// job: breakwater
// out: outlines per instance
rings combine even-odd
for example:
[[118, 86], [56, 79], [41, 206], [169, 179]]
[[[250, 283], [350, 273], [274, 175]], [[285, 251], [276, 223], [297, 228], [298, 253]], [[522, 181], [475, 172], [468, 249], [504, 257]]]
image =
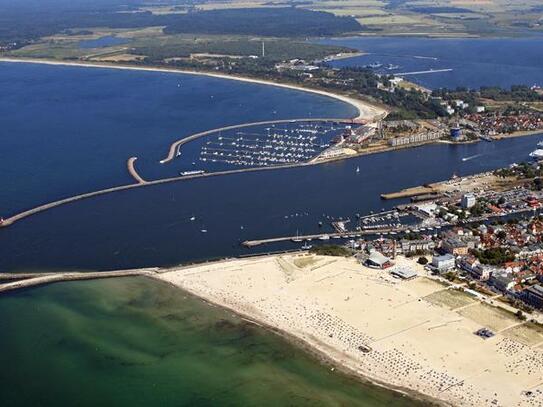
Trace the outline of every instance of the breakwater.
[[145, 269], [137, 269], [101, 272], [74, 272], [52, 273], [41, 274], [37, 273], [18, 274], [16, 273], [3, 273], [2, 275], [6, 280], [9, 275], [9, 279], [15, 279], [19, 276], [20, 280], [0, 284], [0, 293], [5, 293], [11, 291], [43, 285], [58, 282], [111, 278], [129, 277], [138, 276], [150, 276], [158, 271], [158, 268], [147, 268]]
[[137, 159], [137, 157], [131, 157], [127, 162], [127, 168], [130, 174], [138, 183], [143, 184], [147, 183], [147, 181], [140, 176], [137, 171], [135, 167], [135, 163]]

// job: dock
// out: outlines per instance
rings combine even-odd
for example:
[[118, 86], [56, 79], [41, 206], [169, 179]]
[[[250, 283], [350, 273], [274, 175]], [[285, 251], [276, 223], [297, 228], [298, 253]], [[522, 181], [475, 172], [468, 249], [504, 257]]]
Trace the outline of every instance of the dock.
[[243, 246], [250, 248], [266, 244], [293, 241], [310, 241], [314, 240], [325, 241], [339, 239], [351, 239], [360, 238], [361, 236], [376, 235], [395, 233], [401, 233], [407, 231], [408, 226], [400, 228], [389, 228], [367, 229], [358, 231], [341, 233], [325, 233], [306, 235], [288, 236], [256, 240], [249, 240], [242, 242]]

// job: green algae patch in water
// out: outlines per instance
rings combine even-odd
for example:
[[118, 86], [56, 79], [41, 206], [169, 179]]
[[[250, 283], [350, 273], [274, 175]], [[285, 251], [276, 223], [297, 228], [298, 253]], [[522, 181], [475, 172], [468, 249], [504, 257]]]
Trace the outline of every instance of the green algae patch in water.
[[283, 339], [241, 319], [227, 311], [210, 305], [168, 285], [143, 278], [122, 279], [63, 283], [25, 291], [0, 297], [0, 338], [1, 356], [0, 392], [3, 406], [329, 406], [410, 406], [416, 404], [413, 400], [377, 387], [366, 385], [331, 370]]

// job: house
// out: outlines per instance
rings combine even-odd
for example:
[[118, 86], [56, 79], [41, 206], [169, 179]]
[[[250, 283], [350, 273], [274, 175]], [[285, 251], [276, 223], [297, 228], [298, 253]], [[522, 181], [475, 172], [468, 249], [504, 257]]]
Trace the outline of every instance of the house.
[[391, 267], [393, 264], [389, 258], [380, 253], [376, 251], [372, 251], [369, 257], [366, 259], [365, 264], [367, 267], [379, 269], [385, 269]]
[[539, 285], [535, 285], [530, 287], [523, 291], [522, 296], [525, 302], [537, 308], [543, 308], [543, 286]]
[[450, 254], [444, 254], [446, 255], [438, 256], [434, 256], [432, 259], [432, 263], [431, 263], [434, 268], [441, 272], [447, 271], [455, 267], [455, 257]]

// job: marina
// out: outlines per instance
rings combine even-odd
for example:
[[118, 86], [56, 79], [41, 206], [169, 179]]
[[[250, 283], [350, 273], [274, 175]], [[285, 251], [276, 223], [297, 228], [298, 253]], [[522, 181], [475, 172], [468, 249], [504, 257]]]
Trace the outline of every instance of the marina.
[[246, 127], [228, 131], [219, 131], [207, 137], [205, 142], [200, 148], [199, 161], [208, 165], [218, 164], [247, 167], [266, 166], [307, 162], [314, 158], [331, 145], [334, 139], [346, 131], [358, 126], [353, 123], [344, 123], [337, 121], [311, 121], [297, 122], [291, 121], [287, 123], [276, 123], [266, 126], [255, 126], [251, 128]]

